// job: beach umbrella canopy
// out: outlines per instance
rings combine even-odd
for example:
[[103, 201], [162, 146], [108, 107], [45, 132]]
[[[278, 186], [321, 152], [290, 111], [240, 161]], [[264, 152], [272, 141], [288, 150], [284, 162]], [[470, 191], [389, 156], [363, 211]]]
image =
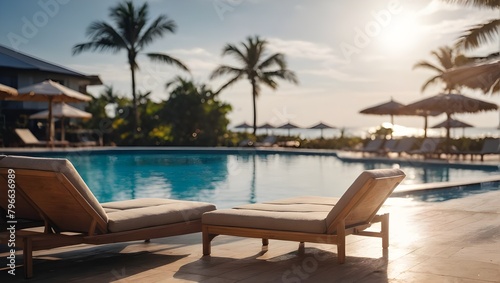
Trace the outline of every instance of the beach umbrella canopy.
[[[79, 109], [75, 107], [69, 105], [65, 103], [56, 103], [53, 107], [52, 112], [52, 116], [58, 118], [78, 118], [87, 119], [92, 117], [92, 114]], [[47, 110], [30, 115], [29, 118], [32, 119], [48, 119], [49, 114]]]
[[401, 108], [405, 106], [404, 105], [400, 103], [395, 101], [391, 98], [392, 99], [388, 102], [387, 102], [361, 110], [358, 112], [362, 114], [384, 115], [390, 115], [391, 119], [391, 124], [394, 125], [393, 120], [393, 116], [395, 115], [399, 115]]
[[475, 127], [472, 125], [467, 123], [456, 119], [450, 118], [444, 121], [433, 126], [430, 128], [448, 128], [446, 127], [453, 128], [462, 128], [462, 134], [464, 137], [464, 134], [465, 128], [470, 127]]
[[333, 129], [337, 128], [326, 124], [322, 122], [319, 122], [319, 123], [308, 128], [311, 129], [320, 129], [321, 133], [321, 138], [323, 138], [323, 130], [326, 129]]
[[[405, 108], [409, 111], [432, 111], [446, 113], [448, 119], [450, 119], [452, 114], [459, 113], [474, 113], [497, 110], [499, 108], [496, 104], [473, 98], [460, 94], [455, 94], [450, 93], [446, 94], [440, 94], [409, 104]], [[447, 150], [449, 150], [450, 127], [446, 127], [447, 133], [446, 137], [447, 141]]]
[[235, 126], [234, 128], [239, 129], [246, 129], [251, 128], [253, 127], [245, 122], [244, 122], [240, 124]]
[[362, 114], [384, 115], [390, 115], [391, 119], [391, 125], [395, 125], [393, 120], [394, 115], [400, 115], [400, 111], [404, 106], [405, 105], [395, 101], [391, 98], [392, 99], [388, 102], [387, 102], [361, 110], [358, 112]]
[[463, 86], [474, 89], [481, 89], [484, 93], [493, 92], [500, 92], [500, 58], [498, 55], [497, 57], [486, 61], [469, 64], [449, 70], [443, 74], [443, 79], [451, 84]]
[[289, 122], [283, 125], [278, 127], [278, 129], [287, 129], [288, 131], [288, 136], [290, 136], [290, 131], [291, 129], [295, 129], [302, 128]]
[[[52, 117], [62, 118], [61, 125], [61, 140], [65, 140], [64, 118], [75, 118], [88, 119], [92, 117], [92, 114], [81, 110], [65, 103], [57, 103], [53, 106], [52, 113]], [[31, 115], [28, 117], [31, 119], [48, 119], [49, 115], [49, 111], [45, 110]]]
[[245, 122], [244, 122], [240, 124], [239, 124], [234, 127], [236, 129], [242, 129], [247, 130], [245, 129], [253, 128], [253, 127]]
[[40, 83], [35, 84], [18, 89], [18, 96], [14, 97], [9, 97], [8, 100], [35, 101], [43, 102], [44, 101], [48, 102], [48, 132], [49, 146], [53, 146], [54, 134], [52, 130], [53, 121], [52, 106], [54, 102], [84, 102], [91, 101], [92, 97], [73, 90], [51, 80], [47, 80]]
[[257, 127], [259, 129], [264, 129], [266, 130], [266, 134], [267, 134], [269, 129], [275, 129], [276, 127], [268, 123], [266, 123], [264, 124]]
[[15, 89], [11, 87], [1, 84], [0, 85], [0, 99], [11, 98], [9, 97], [14, 97], [18, 96], [18, 91]]

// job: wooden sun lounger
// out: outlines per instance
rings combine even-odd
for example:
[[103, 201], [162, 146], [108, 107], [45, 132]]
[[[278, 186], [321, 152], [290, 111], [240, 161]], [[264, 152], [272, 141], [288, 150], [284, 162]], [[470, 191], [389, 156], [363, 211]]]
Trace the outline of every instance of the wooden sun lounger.
[[[378, 210], [396, 187], [404, 179], [405, 175], [400, 169], [379, 169], [363, 171], [360, 175], [348, 189], [341, 198], [317, 197], [300, 197], [256, 204], [245, 205], [229, 209], [225, 209], [208, 212], [202, 216], [203, 250], [203, 255], [211, 255], [211, 240], [218, 235], [226, 235], [256, 238], [261, 238], [263, 245], [267, 247], [269, 239], [296, 241], [301, 242], [302, 248], [304, 242], [324, 243], [337, 245], [339, 263], [345, 263], [345, 255], [346, 235], [357, 235], [377, 237], [382, 238], [382, 246], [385, 250], [389, 245], [389, 214], [376, 215]], [[376, 222], [381, 222], [381, 232], [364, 231]]]
[[[215, 206], [209, 203], [155, 198], [120, 201], [100, 204], [85, 183], [71, 163], [65, 159], [21, 157], [17, 156], [6, 156], [0, 159], [0, 186], [7, 186], [9, 178], [9, 170], [15, 170], [15, 191], [16, 199], [22, 199], [37, 212], [44, 225], [43, 233], [23, 230], [16, 232], [16, 247], [23, 248], [25, 277], [32, 278], [32, 251], [78, 244], [103, 244], [156, 238], [193, 233], [201, 231], [201, 215], [205, 212], [214, 210]], [[0, 244], [6, 244], [9, 237], [8, 231], [3, 231], [0, 235]]]
[[[15, 129], [15, 132], [26, 146], [45, 146], [43, 147], [50, 145], [50, 141], [41, 141], [37, 139], [29, 129]], [[55, 140], [51, 143], [55, 146], [59, 146], [64, 147], [70, 146], [68, 141], [59, 141]]]

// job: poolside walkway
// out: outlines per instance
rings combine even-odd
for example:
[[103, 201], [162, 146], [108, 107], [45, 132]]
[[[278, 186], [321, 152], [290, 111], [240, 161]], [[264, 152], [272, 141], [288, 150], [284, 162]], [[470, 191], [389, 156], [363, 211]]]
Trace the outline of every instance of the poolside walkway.
[[[148, 244], [140, 242], [114, 244], [95, 247], [85, 245], [35, 252], [34, 279], [23, 280], [21, 266], [17, 270], [18, 276], [9, 276], [5, 270], [0, 270], [0, 282], [168, 282], [222, 282], [500, 282], [500, 190], [439, 203], [425, 203], [391, 197], [382, 209], [391, 212], [390, 247], [386, 256], [382, 252], [380, 239], [348, 236], [346, 264], [337, 264], [336, 247], [332, 246], [306, 243], [305, 253], [297, 252], [297, 243], [271, 240], [268, 251], [261, 251], [260, 240], [223, 236], [214, 239], [211, 257], [201, 257], [201, 234], [196, 234], [153, 240]], [[5, 258], [7, 254], [2, 249], [0, 257]]]

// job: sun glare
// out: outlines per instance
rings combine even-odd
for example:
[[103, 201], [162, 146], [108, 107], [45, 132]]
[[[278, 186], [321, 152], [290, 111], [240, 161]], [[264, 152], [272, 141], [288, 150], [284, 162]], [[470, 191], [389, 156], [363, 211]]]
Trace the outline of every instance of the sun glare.
[[407, 15], [400, 15], [396, 16], [392, 19], [390, 24], [383, 28], [380, 34], [380, 42], [383, 48], [387, 50], [392, 52], [397, 51], [404, 52], [405, 50], [409, 50], [418, 42], [420, 35], [420, 26], [415, 16], [406, 14]]

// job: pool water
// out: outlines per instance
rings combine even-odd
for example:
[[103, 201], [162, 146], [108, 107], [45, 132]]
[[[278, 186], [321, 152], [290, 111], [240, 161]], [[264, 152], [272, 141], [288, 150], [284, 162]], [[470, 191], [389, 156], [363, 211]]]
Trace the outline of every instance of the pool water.
[[411, 184], [462, 180], [500, 174], [499, 169], [494, 167], [481, 167], [477, 169], [458, 166], [454, 166], [360, 162], [344, 162], [332, 155], [308, 155], [277, 153], [238, 152], [232, 153], [189, 152], [137, 152], [70, 154], [58, 156], [68, 158], [73, 164], [100, 202], [104, 202], [147, 197], [154, 197], [206, 201], [216, 204], [220, 209], [246, 203], [252, 203], [302, 195], [341, 196], [358, 175], [364, 170], [370, 169], [399, 167], [408, 175], [402, 184]]

